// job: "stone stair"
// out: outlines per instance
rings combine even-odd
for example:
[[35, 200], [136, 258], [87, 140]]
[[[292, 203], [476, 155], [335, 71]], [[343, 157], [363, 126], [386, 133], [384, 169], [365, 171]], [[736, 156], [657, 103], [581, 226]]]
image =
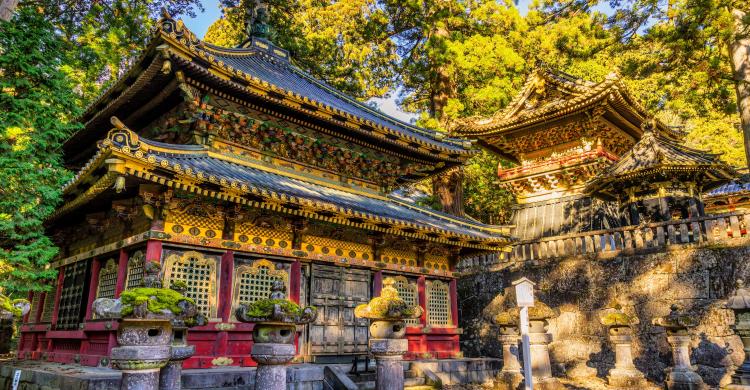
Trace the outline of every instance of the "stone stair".
[[[426, 380], [424, 377], [420, 376], [407, 365], [405, 365], [404, 378], [404, 390], [434, 390], [434, 387], [426, 385]], [[368, 372], [364, 372], [357, 375], [353, 374], [348, 374], [348, 376], [357, 386], [357, 390], [371, 390], [375, 389], [375, 372], [370, 371]]]

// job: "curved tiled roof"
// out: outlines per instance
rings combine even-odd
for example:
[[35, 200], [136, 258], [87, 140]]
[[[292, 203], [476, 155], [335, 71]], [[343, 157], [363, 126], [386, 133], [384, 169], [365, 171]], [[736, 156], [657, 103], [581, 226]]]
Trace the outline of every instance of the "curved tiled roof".
[[[544, 67], [538, 67], [530, 74], [521, 90], [507, 106], [489, 118], [473, 117], [460, 120], [452, 125], [452, 130], [458, 134], [470, 137], [499, 134], [508, 131], [529, 126], [578, 112], [599, 102], [608, 101], [611, 105], [625, 108], [641, 119], [646, 119], [650, 114], [631, 96], [618, 73], [612, 72], [601, 82], [597, 83], [577, 78], [569, 74]], [[657, 121], [657, 129], [671, 136], [679, 137], [679, 134], [662, 123]]]
[[642, 180], [664, 172], [672, 172], [674, 176], [680, 172], [690, 173], [692, 176], [699, 175], [704, 188], [712, 188], [727, 182], [736, 176], [736, 171], [731, 167], [720, 160], [720, 155], [688, 147], [678, 142], [648, 129], [630, 151], [590, 181], [586, 186], [586, 193], [598, 193], [605, 189], [617, 192], [625, 192], [620, 183], [636, 179]]
[[[343, 187], [338, 183], [317, 180], [277, 168], [265, 166], [213, 152], [207, 147], [195, 145], [187, 146], [171, 145], [144, 139], [127, 129], [113, 129], [107, 138], [99, 144], [99, 152], [74, 179], [65, 186], [65, 191], [87, 184], [88, 178], [106, 158], [116, 157], [132, 162], [127, 174], [185, 190], [197, 192], [229, 201], [247, 204], [271, 204], [279, 210], [299, 212], [306, 211], [311, 217], [339, 219], [345, 221], [355, 220], [364, 227], [458, 245], [479, 247], [504, 245], [512, 240], [506, 235], [506, 227], [488, 225], [421, 207], [380, 193]], [[73, 202], [79, 206], [83, 202]]]
[[[193, 61], [208, 72], [227, 80], [239, 81], [241, 86], [247, 86], [248, 90], [267, 98], [266, 91], [274, 97], [284, 100], [285, 106], [315, 117], [347, 121], [345, 125], [363, 134], [372, 129], [377, 133], [384, 143], [406, 148], [415, 147], [434, 158], [449, 156], [471, 156], [477, 152], [469, 141], [445, 137], [442, 133], [408, 124], [369, 106], [317, 79], [291, 63], [287, 52], [262, 39], [253, 39], [248, 47], [236, 48], [222, 48], [201, 41], [179, 21], [166, 15], [157, 22], [150, 42], [144, 53], [124, 75], [89, 106], [82, 118], [87, 127], [101, 125], [101, 115], [116, 115], [111, 109], [105, 113], [100, 113], [104, 107], [110, 108], [114, 104], [127, 103], [133, 86], [137, 87], [153, 77], [160, 77], [158, 73], [165, 58], [174, 56], [187, 61]], [[73, 139], [80, 140], [80, 134], [75, 134]]]

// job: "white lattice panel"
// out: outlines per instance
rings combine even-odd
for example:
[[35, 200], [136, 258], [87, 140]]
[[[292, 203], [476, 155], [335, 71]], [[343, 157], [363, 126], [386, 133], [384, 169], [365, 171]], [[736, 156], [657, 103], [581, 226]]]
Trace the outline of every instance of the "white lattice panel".
[[251, 303], [261, 299], [268, 298], [274, 281], [283, 281], [288, 290], [288, 273], [283, 270], [277, 270], [275, 264], [268, 260], [263, 259], [255, 261], [252, 265], [242, 265], [238, 267], [235, 272], [234, 295], [234, 304], [235, 308], [241, 303]]
[[114, 259], [108, 259], [104, 264], [104, 266], [100, 269], [97, 290], [97, 298], [115, 298], [115, 293], [117, 278], [117, 273], [118, 269], [117, 264]]
[[[395, 282], [394, 287], [398, 292], [400, 297], [410, 306], [418, 306], [418, 292], [416, 283], [411, 283], [407, 278], [402, 276], [394, 277], [393, 278]], [[409, 319], [405, 320], [406, 324], [412, 326], [416, 326], [420, 324], [419, 318], [414, 319]]]
[[427, 314], [427, 321], [429, 326], [434, 327], [443, 327], [452, 325], [451, 317], [449, 285], [441, 281], [435, 280], [426, 282]]
[[165, 268], [165, 287], [168, 288], [174, 282], [179, 280], [185, 282], [187, 289], [184, 295], [194, 300], [199, 310], [203, 313], [213, 318], [216, 317], [216, 293], [217, 265], [214, 259], [207, 258], [198, 252], [190, 251], [181, 255], [173, 254], [167, 258]]
[[143, 279], [144, 269], [143, 270], [145, 256], [142, 251], [135, 251], [128, 261], [126, 281], [125, 285], [126, 289], [141, 287]]

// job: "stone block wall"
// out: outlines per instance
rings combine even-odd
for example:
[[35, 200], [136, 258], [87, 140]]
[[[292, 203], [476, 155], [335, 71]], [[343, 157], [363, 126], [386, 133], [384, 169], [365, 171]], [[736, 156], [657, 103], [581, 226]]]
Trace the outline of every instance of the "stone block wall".
[[699, 319], [700, 324], [693, 332], [691, 360], [706, 383], [713, 386], [728, 383], [734, 368], [740, 364], [744, 356], [741, 342], [728, 327], [734, 322], [732, 311], [722, 308], [727, 296], [733, 291], [735, 281], [739, 278], [750, 280], [750, 241], [743, 239], [732, 246], [689, 246], [654, 248], [636, 254], [608, 256], [571, 256], [563, 258], [501, 265], [489, 271], [485, 269], [465, 273], [458, 283], [460, 326], [466, 331], [460, 343], [466, 356], [489, 356], [500, 357], [501, 349], [497, 339], [497, 331], [491, 320], [506, 303], [503, 292], [516, 279], [525, 276], [537, 282], [537, 297], [560, 312], [559, 317], [551, 321], [549, 330], [553, 335], [551, 354], [556, 376], [596, 375], [603, 378], [614, 365], [614, 353], [607, 340], [605, 330], [598, 322], [597, 312], [614, 299], [622, 302], [640, 318], [634, 343], [635, 364], [650, 380], [661, 382], [664, 378], [664, 369], [672, 364], [672, 356], [663, 330], [651, 325], [652, 318], [668, 314], [670, 305], [677, 302]]
[[465, 384], [469, 383], [482, 384], [493, 378], [501, 368], [501, 359], [481, 359], [463, 358], [460, 359], [424, 360], [411, 362], [411, 369], [418, 375], [422, 377], [424, 370], [429, 370], [439, 378], [443, 385]]

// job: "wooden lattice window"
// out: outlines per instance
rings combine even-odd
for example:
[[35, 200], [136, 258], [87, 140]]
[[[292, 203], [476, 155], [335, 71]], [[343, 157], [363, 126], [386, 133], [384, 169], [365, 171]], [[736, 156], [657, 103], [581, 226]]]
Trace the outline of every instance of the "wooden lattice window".
[[43, 293], [41, 292], [34, 292], [32, 296], [30, 313], [28, 317], [28, 322], [31, 323], [35, 322], [37, 313], [40, 309], [41, 298]]
[[143, 268], [145, 256], [142, 251], [135, 251], [128, 261], [126, 279], [125, 285], [126, 289], [141, 287], [142, 285], [144, 270]]
[[118, 269], [117, 262], [113, 259], [108, 259], [100, 269], [96, 297], [99, 298], [114, 298], [116, 286]]
[[60, 301], [56, 325], [56, 329], [61, 330], [77, 329], [84, 313], [85, 299], [84, 293], [86, 289], [87, 274], [89, 261], [82, 261], [68, 265], [64, 268], [63, 281], [63, 285], [60, 297]]
[[[409, 281], [406, 277], [402, 276], [392, 277], [395, 282], [394, 287], [398, 292], [400, 297], [405, 301], [407, 305], [411, 306], [415, 306], [419, 305], [418, 300], [418, 289], [416, 284]], [[405, 320], [406, 324], [410, 326], [416, 326], [420, 324], [419, 318], [414, 319], [409, 319]]]
[[448, 283], [436, 280], [426, 282], [427, 316], [428, 325], [432, 327], [443, 327], [452, 325], [449, 287]]
[[288, 290], [289, 286], [289, 277], [287, 272], [283, 270], [277, 270], [274, 263], [265, 259], [255, 260], [251, 265], [241, 265], [237, 267], [234, 274], [233, 307], [236, 309], [240, 303], [251, 303], [261, 299], [268, 298], [270, 294], [272, 285], [274, 281], [283, 281]]
[[189, 251], [184, 253], [173, 253], [168, 256], [165, 261], [165, 273], [164, 278], [165, 284], [164, 288], [169, 288], [172, 282], [180, 280], [184, 281], [187, 286], [186, 296], [194, 300], [199, 310], [211, 318], [216, 318], [217, 314], [216, 300], [217, 290], [217, 282], [218, 276], [216, 259], [208, 258], [199, 252], [193, 251]]
[[57, 293], [57, 283], [55, 283], [50, 290], [45, 293], [45, 297], [43, 303], [42, 314], [40, 318], [40, 322], [51, 322], [52, 316], [54, 310], [56, 291]]

